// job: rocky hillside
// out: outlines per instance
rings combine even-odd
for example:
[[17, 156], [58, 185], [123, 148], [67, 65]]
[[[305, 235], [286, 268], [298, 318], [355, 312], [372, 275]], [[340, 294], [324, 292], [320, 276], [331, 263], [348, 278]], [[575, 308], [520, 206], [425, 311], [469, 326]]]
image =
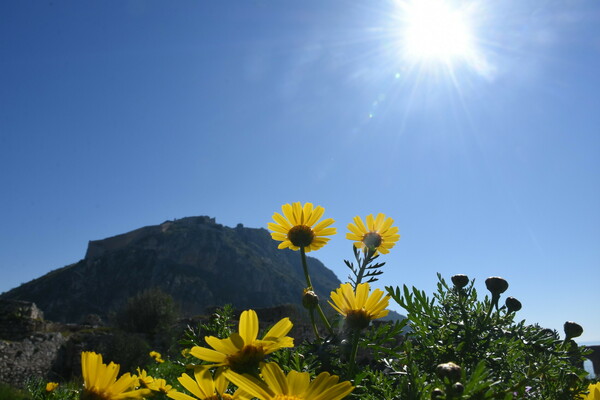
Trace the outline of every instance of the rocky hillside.
[[[184, 315], [202, 314], [208, 307], [230, 303], [237, 309], [267, 307], [290, 303], [298, 304], [305, 283], [298, 253], [287, 250], [277, 250], [277, 245], [265, 229], [244, 228], [241, 224], [234, 228], [222, 226], [209, 217], [190, 217], [142, 228], [106, 239], [89, 242], [85, 258], [74, 264], [63, 267], [0, 295], [0, 299], [24, 300], [34, 302], [43, 310], [48, 319], [63, 322], [79, 322], [91, 313], [103, 317], [120, 308], [128, 299], [146, 288], [158, 288], [174, 297]], [[319, 261], [309, 257], [308, 261], [314, 286], [323, 299], [340, 284], [336, 276]]]

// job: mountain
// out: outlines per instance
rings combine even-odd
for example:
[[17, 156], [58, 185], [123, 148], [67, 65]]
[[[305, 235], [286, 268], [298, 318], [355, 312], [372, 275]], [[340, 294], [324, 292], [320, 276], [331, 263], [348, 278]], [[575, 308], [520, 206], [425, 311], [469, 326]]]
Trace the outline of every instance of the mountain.
[[[26, 300], [36, 303], [43, 311], [47, 319], [62, 322], [79, 322], [91, 313], [105, 317], [125, 304], [127, 299], [148, 288], [158, 288], [172, 296], [184, 315], [202, 314], [208, 307], [230, 303], [237, 309], [269, 307], [284, 304], [299, 304], [305, 282], [298, 252], [277, 249], [277, 242], [272, 240], [267, 230], [247, 228], [239, 224], [235, 229], [217, 224], [213, 218], [201, 216], [167, 221], [159, 225], [145, 227], [113, 237], [89, 242], [85, 258], [76, 263], [58, 269], [0, 295], [0, 299]], [[307, 257], [313, 285], [323, 302], [340, 283], [336, 275], [315, 258]]]

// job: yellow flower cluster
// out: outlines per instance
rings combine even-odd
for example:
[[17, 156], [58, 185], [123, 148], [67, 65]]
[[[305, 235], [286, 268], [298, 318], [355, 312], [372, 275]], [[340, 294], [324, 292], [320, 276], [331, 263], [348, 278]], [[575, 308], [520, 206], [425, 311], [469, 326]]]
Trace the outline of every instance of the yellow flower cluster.
[[[312, 203], [304, 203], [297, 202], [292, 204], [283, 204], [282, 209], [282, 214], [275, 212], [272, 217], [275, 222], [268, 223], [268, 228], [272, 231], [271, 235], [274, 240], [282, 242], [278, 245], [279, 249], [289, 248], [293, 250], [304, 248], [306, 252], [320, 249], [330, 240], [324, 236], [330, 236], [336, 234], [336, 228], [330, 227], [335, 221], [329, 217], [320, 222], [325, 210], [320, 206], [314, 207]], [[359, 215], [347, 227], [350, 232], [346, 233], [346, 238], [353, 241], [357, 248], [366, 250], [372, 249], [386, 255], [400, 238], [397, 227], [393, 227], [394, 219], [386, 217], [384, 213], [380, 213], [374, 218], [372, 214], [367, 216], [365, 224]]]
[[[273, 239], [280, 242], [278, 249], [289, 248], [293, 250], [304, 249], [305, 251], [316, 250], [324, 246], [329, 239], [324, 237], [335, 234], [335, 228], [328, 227], [335, 221], [329, 218], [319, 222], [324, 213], [324, 208], [320, 206], [314, 207], [312, 203], [304, 203], [297, 202], [292, 204], [283, 204], [282, 209], [283, 215], [275, 212], [272, 217], [275, 222], [268, 223], [268, 228], [272, 231], [271, 235]], [[389, 303], [389, 296], [383, 297], [383, 292], [377, 288], [370, 296], [370, 287], [368, 283], [357, 283], [355, 290], [350, 283], [343, 284], [335, 291], [331, 293], [332, 307], [345, 317], [347, 325], [352, 329], [361, 329], [367, 326], [371, 320], [384, 317], [389, 312], [385, 309]], [[372, 214], [365, 217], [366, 225], [360, 216], [354, 217], [353, 222], [347, 225], [348, 231], [346, 238], [353, 241], [355, 247], [362, 250], [370, 255], [374, 255], [378, 253], [387, 254], [400, 238], [397, 227], [393, 226], [394, 220], [379, 212], [375, 218]], [[313, 289], [309, 287], [305, 292]]]

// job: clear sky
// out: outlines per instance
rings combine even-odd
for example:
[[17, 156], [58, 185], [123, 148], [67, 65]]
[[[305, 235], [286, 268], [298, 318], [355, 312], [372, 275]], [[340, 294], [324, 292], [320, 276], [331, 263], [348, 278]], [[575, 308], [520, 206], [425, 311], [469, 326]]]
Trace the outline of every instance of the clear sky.
[[351, 242], [345, 239], [346, 226], [354, 216], [382, 212], [394, 218], [403, 238], [382, 261], [388, 262], [378, 286], [405, 284], [433, 292], [438, 271], [447, 278], [460, 272], [476, 279], [480, 293], [485, 294], [484, 279], [500, 274], [511, 283], [507, 294], [523, 301], [522, 319], [561, 331], [565, 320], [577, 321], [586, 329], [581, 341], [600, 341], [600, 2], [591, 0], [421, 1], [421, 5], [406, 1], [31, 1], [0, 1], [0, 293], [84, 257], [87, 242], [185, 216], [210, 215], [226, 226], [264, 227], [283, 203], [299, 201], [325, 206], [327, 216], [335, 219], [338, 233], [325, 248], [313, 253], [343, 280], [347, 275], [342, 259], [352, 257]]

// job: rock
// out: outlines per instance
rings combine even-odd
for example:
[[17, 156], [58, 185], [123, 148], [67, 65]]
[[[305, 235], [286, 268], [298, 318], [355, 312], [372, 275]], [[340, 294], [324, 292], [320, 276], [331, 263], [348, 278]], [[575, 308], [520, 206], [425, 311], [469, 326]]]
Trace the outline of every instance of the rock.
[[32, 377], [39, 377], [50, 380], [56, 379], [57, 375], [54, 369], [60, 357], [63, 347], [66, 342], [64, 337], [59, 333], [54, 333], [35, 333], [30, 337], [20, 341], [12, 341], [0, 340], [0, 382], [7, 383], [14, 386], [23, 386], [27, 378]]
[[[85, 259], [52, 272], [0, 295], [0, 299], [26, 300], [37, 303], [44, 311], [48, 319], [59, 322], [84, 322], [89, 314], [95, 314], [105, 321], [111, 311], [119, 310], [132, 297], [145, 289], [156, 288], [172, 296], [180, 308], [181, 314], [188, 316], [205, 313], [207, 307], [231, 304], [238, 309], [271, 307], [283, 304], [299, 304], [306, 283], [298, 252], [277, 249], [278, 243], [272, 240], [267, 230], [247, 228], [240, 225], [234, 228], [224, 227], [208, 217], [190, 217], [143, 228], [102, 240], [90, 241]], [[334, 274], [316, 259], [308, 257], [308, 265], [316, 292], [323, 300], [341, 283]]]

